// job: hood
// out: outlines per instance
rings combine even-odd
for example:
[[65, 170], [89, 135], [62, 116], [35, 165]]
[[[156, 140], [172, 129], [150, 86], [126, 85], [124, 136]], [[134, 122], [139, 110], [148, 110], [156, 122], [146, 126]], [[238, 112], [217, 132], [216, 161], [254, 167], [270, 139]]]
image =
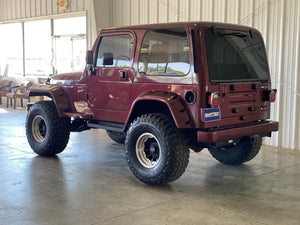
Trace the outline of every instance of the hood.
[[83, 71], [79, 71], [81, 72], [73, 72], [57, 74], [53, 75], [49, 77], [50, 79], [50, 84], [63, 85], [70, 85], [77, 81], [82, 77]]
[[64, 73], [52, 75], [50, 78], [52, 80], [69, 81], [79, 80], [81, 77], [83, 73], [83, 71], [78, 71], [80, 72], [74, 72]]

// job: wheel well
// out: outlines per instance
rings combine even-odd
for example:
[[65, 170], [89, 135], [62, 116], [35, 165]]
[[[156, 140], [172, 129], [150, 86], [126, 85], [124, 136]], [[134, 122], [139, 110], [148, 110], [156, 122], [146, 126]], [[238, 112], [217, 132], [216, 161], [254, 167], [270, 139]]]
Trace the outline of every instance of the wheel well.
[[168, 107], [165, 103], [159, 101], [149, 100], [144, 100], [136, 103], [133, 110], [132, 110], [129, 121], [128, 121], [127, 125], [130, 125], [133, 120], [138, 117], [145, 114], [154, 113], [161, 113], [167, 115], [174, 121], [171, 113]]

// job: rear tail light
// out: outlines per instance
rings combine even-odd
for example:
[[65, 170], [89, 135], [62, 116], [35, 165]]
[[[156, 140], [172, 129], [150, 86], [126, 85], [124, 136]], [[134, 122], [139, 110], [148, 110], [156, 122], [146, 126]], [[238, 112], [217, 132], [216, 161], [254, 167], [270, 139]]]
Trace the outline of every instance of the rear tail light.
[[219, 92], [215, 92], [213, 93], [208, 95], [208, 100], [207, 98], [208, 104], [209, 106], [215, 108], [219, 106], [220, 102], [220, 94]]
[[275, 102], [276, 98], [276, 94], [277, 90], [276, 89], [272, 89], [269, 95], [269, 98], [270, 102]]
[[273, 90], [264, 90], [263, 95], [263, 100], [266, 101], [275, 102], [276, 98], [276, 94], [277, 90], [275, 89], [271, 89]]

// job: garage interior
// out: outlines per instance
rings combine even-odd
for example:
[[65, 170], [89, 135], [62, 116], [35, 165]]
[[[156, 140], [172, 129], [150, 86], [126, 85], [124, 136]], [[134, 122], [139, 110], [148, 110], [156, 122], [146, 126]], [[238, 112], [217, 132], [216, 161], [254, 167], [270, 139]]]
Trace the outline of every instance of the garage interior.
[[[213, 159], [207, 150], [197, 153], [191, 151], [189, 164], [186, 171], [180, 179], [170, 184], [159, 187], [151, 187], [138, 182], [128, 168], [123, 145], [114, 143], [103, 130], [93, 130], [71, 134], [69, 143], [65, 151], [57, 156], [49, 158], [37, 156], [28, 145], [25, 132], [26, 108], [27, 100], [13, 102], [7, 101], [6, 95], [1, 97], [0, 114], [0, 168], [2, 172], [0, 204], [0, 224], [154, 224], [299, 224], [300, 198], [300, 103], [300, 2], [296, 0], [251, 0], [247, 1], [235, 0], [73, 0], [66, 1], [47, 0], [0, 0], [0, 80], [11, 80], [13, 85], [19, 85], [23, 82], [43, 83], [50, 74], [82, 69], [85, 61], [85, 51], [91, 48], [97, 34], [102, 28], [116, 26], [184, 21], [209, 21], [226, 22], [251, 26], [259, 29], [264, 37], [268, 55], [272, 86], [278, 90], [276, 101], [271, 110], [271, 120], [279, 121], [281, 129], [270, 138], [265, 138], [263, 147], [257, 157], [249, 162], [240, 166], [225, 166]], [[37, 97], [29, 101], [39, 101]], [[37, 63], [43, 67], [36, 67]]]

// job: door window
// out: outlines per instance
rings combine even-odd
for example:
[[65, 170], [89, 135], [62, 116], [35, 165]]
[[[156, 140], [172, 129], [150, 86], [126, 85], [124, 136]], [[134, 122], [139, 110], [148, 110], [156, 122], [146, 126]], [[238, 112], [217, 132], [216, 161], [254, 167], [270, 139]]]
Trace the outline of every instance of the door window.
[[108, 36], [102, 37], [100, 45], [98, 51], [98, 55], [96, 65], [98, 67], [130, 67], [131, 57], [132, 52], [133, 40], [132, 36], [125, 34], [127, 35], [122, 35]]

